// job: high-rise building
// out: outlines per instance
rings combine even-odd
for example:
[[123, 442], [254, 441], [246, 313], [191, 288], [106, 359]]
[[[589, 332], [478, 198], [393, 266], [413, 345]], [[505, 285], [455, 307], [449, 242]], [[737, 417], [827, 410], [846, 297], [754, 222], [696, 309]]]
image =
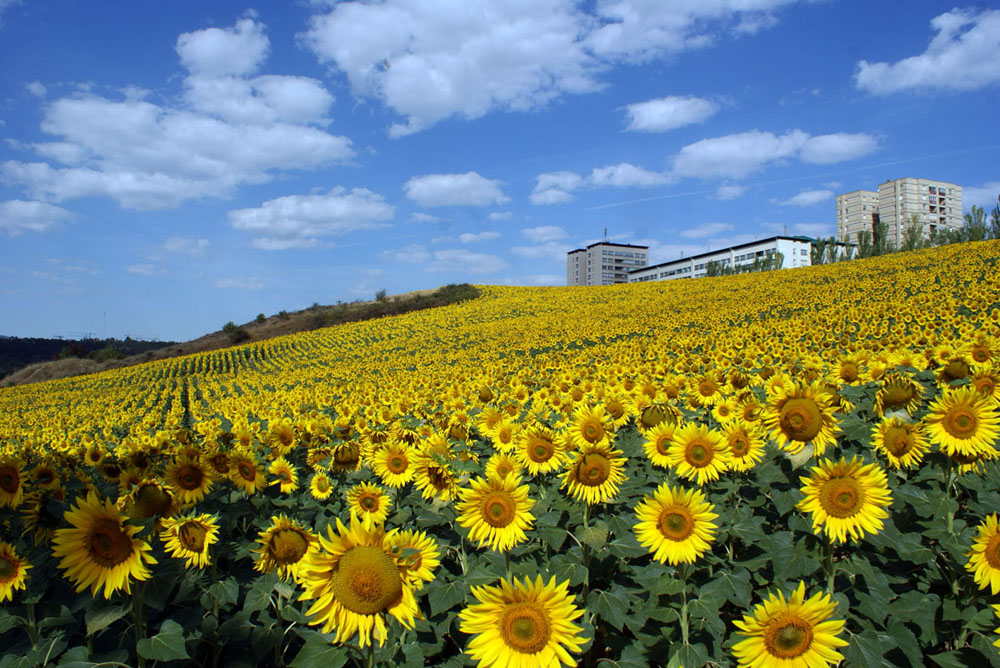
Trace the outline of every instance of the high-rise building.
[[887, 241], [898, 247], [902, 244], [908, 227], [915, 219], [924, 238], [936, 231], [961, 228], [963, 224], [962, 207], [962, 187], [956, 184], [926, 179], [902, 178], [887, 181], [879, 185], [877, 193], [873, 191], [860, 190], [838, 195], [836, 199], [837, 213], [837, 240], [858, 243], [858, 233], [864, 230], [870, 231], [874, 239], [877, 222], [885, 225]]
[[604, 285], [629, 282], [629, 271], [647, 266], [648, 260], [648, 246], [615, 243], [604, 241], [588, 245], [585, 249], [577, 249], [567, 253], [567, 285]]

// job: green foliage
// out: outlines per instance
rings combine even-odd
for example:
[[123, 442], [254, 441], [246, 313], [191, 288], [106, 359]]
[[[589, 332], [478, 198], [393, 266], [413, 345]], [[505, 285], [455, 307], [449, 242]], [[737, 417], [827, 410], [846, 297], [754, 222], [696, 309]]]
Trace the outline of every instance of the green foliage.
[[222, 328], [223, 333], [225, 333], [233, 344], [237, 344], [249, 340], [250, 336], [248, 332], [243, 328], [237, 325], [232, 321], [228, 321]]
[[379, 290], [375, 294], [375, 302], [385, 302], [387, 298], [387, 292], [384, 288]]

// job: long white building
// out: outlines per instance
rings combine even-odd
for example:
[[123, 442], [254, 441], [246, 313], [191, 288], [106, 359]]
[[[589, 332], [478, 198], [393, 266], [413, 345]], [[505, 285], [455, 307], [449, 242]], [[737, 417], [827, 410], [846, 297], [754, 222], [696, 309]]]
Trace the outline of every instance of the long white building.
[[701, 277], [707, 275], [707, 265], [715, 261], [728, 268], [735, 268], [751, 265], [758, 259], [770, 258], [776, 253], [781, 253], [782, 257], [781, 269], [787, 268], [811, 266], [811, 239], [804, 237], [777, 236], [691, 256], [634, 270], [629, 273], [628, 282], [639, 282]]

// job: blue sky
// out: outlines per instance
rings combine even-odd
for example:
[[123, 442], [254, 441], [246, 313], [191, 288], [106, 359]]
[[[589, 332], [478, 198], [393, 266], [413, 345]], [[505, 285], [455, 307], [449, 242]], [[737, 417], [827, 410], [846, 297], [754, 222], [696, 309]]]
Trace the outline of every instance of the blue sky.
[[381, 2], [104, 2], [0, 0], [0, 334], [25, 336], [92, 335], [182, 340], [280, 310], [463, 282], [521, 285], [565, 284], [565, 251], [602, 238], [649, 245], [653, 262], [779, 233], [833, 235], [835, 195], [906, 176], [946, 180], [966, 187], [964, 205], [993, 203], [1000, 188], [998, 114], [1000, 107], [1000, 10], [979, 5], [787, 0], [464, 0], [385, 0]]

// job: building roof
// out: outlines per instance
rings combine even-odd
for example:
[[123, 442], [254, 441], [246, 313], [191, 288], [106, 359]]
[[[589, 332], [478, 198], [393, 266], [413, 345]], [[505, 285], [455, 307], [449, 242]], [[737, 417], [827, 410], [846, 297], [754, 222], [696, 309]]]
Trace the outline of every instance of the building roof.
[[618, 247], [629, 248], [635, 248], [648, 250], [649, 246], [641, 245], [623, 244], [610, 242], [606, 241], [599, 241], [601, 242], [596, 242], [587, 246], [587, 250], [588, 249], [601, 245]]
[[780, 239], [784, 240], [806, 242], [811, 244], [814, 240], [812, 238], [804, 236], [794, 236], [778, 235], [776, 236], [735, 245], [710, 251], [649, 266], [630, 270], [629, 273], [634, 273], [651, 269], [658, 268], [684, 261], [696, 260], [723, 252], [728, 251], [733, 251], [768, 242], [776, 241]]

